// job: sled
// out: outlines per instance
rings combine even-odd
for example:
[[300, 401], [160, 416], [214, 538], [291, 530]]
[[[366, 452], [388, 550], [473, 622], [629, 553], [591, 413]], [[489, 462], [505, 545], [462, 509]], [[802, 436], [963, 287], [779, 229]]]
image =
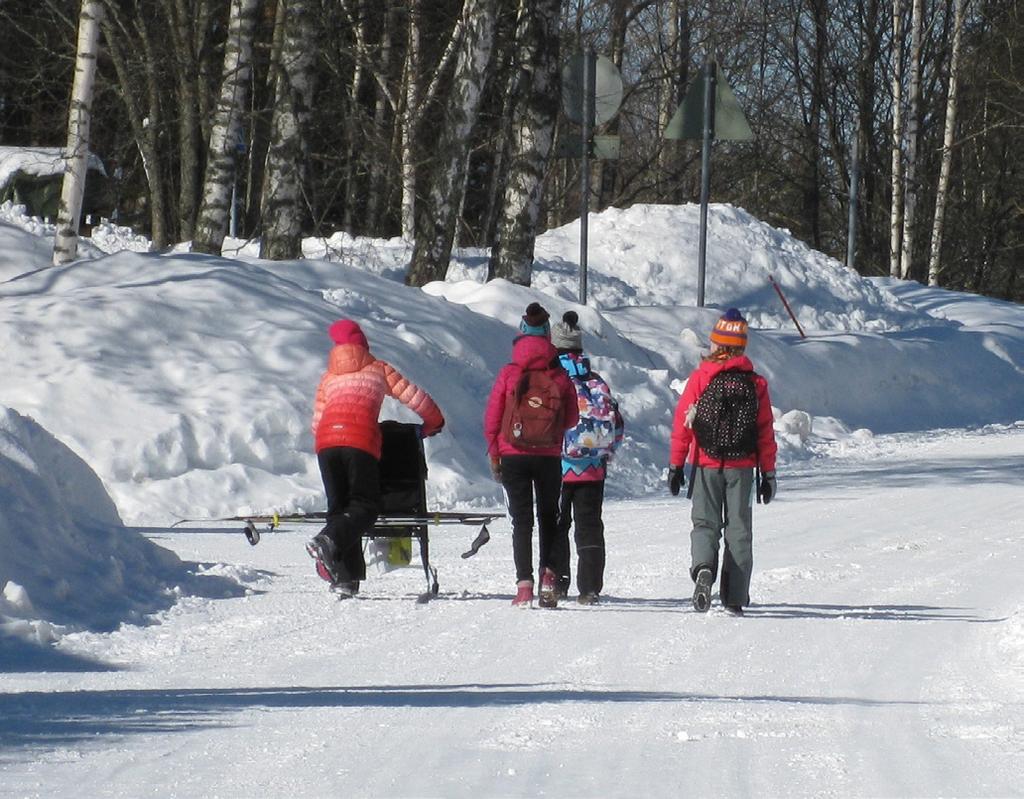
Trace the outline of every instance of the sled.
[[[428, 511], [426, 505], [426, 488], [427, 466], [419, 425], [385, 420], [380, 423], [382, 435], [382, 454], [380, 464], [381, 512], [374, 525], [363, 538], [385, 543], [387, 560], [392, 567], [410, 565], [413, 539], [417, 541], [422, 565], [427, 583], [427, 591], [418, 598], [420, 602], [428, 601], [439, 593], [438, 573], [430, 560], [428, 527], [432, 525], [457, 525], [479, 526], [479, 531], [462, 558], [472, 557], [491, 538], [487, 526], [495, 519], [504, 517], [503, 513], [458, 512]], [[188, 522], [217, 521], [236, 521], [244, 523], [244, 532], [249, 543], [254, 546], [260, 542], [261, 531], [271, 531], [286, 523], [317, 523], [326, 520], [325, 512], [249, 515], [208, 519], [181, 519], [171, 527]]]

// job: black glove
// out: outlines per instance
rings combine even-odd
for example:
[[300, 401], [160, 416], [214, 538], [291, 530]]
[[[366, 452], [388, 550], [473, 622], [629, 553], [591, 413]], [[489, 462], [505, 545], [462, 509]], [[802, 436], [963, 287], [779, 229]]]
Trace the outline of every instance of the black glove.
[[758, 502], [767, 505], [777, 493], [777, 481], [775, 471], [769, 471], [762, 474], [757, 493]]
[[684, 469], [680, 466], [670, 465], [668, 472], [668, 486], [671, 493], [674, 496], [678, 495], [682, 486], [685, 484]]

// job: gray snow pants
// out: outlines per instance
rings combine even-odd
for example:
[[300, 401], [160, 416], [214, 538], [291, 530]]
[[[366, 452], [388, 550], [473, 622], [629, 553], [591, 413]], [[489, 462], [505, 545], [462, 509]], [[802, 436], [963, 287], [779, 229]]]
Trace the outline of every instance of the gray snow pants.
[[719, 590], [722, 605], [743, 606], [749, 604], [749, 588], [752, 572], [752, 509], [754, 478], [754, 468], [733, 468], [701, 467], [696, 469], [693, 478], [691, 550], [691, 578], [695, 579], [699, 570], [707, 566], [717, 576], [719, 559], [719, 543], [724, 529], [725, 544]]

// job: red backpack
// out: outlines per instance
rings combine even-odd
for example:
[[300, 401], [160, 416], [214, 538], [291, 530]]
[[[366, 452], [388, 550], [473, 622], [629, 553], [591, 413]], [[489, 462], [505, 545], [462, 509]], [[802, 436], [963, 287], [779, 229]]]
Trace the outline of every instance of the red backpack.
[[501, 434], [506, 442], [519, 449], [527, 450], [561, 448], [564, 434], [563, 402], [562, 391], [550, 369], [523, 370], [512, 394], [507, 397], [501, 427]]

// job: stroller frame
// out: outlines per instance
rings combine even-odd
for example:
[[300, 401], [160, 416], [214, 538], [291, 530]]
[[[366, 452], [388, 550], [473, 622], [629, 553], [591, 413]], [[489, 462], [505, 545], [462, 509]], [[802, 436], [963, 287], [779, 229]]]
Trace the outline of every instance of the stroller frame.
[[[439, 593], [438, 571], [430, 561], [428, 526], [433, 525], [479, 525], [479, 531], [462, 558], [469, 558], [491, 539], [487, 525], [497, 518], [504, 517], [504, 513], [427, 511], [426, 490], [427, 465], [419, 425], [394, 421], [381, 421], [380, 425], [382, 436], [382, 453], [380, 461], [380, 485], [381, 511], [372, 528], [364, 534], [363, 538], [415, 538], [418, 542], [421, 561], [428, 590], [418, 597], [418, 602], [427, 602]], [[259, 543], [261, 536], [260, 525], [267, 531], [275, 530], [283, 523], [315, 523], [326, 519], [326, 512], [313, 513], [249, 515], [209, 519], [181, 519], [171, 527], [187, 522], [214, 521], [244, 521], [244, 534], [253, 547]]]

